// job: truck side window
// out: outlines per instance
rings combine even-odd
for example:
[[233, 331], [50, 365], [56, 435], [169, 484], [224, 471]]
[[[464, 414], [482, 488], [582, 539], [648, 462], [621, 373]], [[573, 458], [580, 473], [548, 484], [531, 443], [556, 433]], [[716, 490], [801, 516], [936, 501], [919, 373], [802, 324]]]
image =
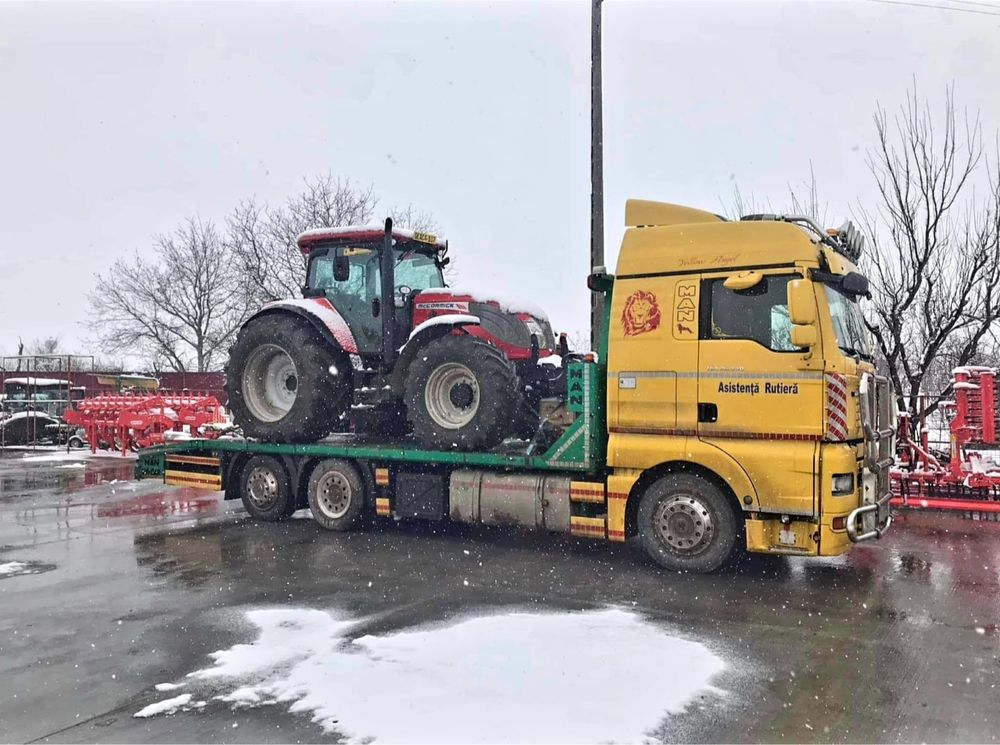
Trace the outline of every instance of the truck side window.
[[787, 282], [799, 275], [766, 276], [758, 285], [746, 290], [736, 291], [728, 289], [723, 284], [725, 278], [706, 280], [703, 290], [703, 319], [708, 322], [700, 324], [702, 339], [740, 339], [754, 341], [769, 349], [776, 351], [798, 351], [791, 343], [790, 334], [791, 327], [787, 304]]

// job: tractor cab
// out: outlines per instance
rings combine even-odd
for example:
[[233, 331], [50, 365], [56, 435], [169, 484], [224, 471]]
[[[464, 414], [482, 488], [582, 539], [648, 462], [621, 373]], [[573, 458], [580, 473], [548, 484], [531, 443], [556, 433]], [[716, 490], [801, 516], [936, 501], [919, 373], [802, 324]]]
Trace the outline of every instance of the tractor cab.
[[[306, 298], [326, 298], [347, 323], [353, 333], [360, 355], [366, 357], [381, 354], [383, 341], [381, 262], [380, 253], [384, 240], [384, 231], [381, 226], [320, 229], [303, 234], [298, 241], [299, 247], [308, 257], [307, 281], [302, 293]], [[418, 292], [445, 287], [442, 269], [447, 263], [447, 242], [432, 235], [415, 231], [394, 229], [392, 233], [393, 247], [393, 322], [395, 339], [406, 340], [413, 323], [413, 298]]]

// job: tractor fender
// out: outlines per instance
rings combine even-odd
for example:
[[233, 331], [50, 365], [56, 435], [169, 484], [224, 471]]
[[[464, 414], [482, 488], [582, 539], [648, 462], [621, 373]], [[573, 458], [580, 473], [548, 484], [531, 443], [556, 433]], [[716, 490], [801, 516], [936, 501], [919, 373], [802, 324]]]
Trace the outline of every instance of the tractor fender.
[[358, 353], [357, 343], [347, 323], [326, 298], [302, 298], [276, 301], [265, 304], [262, 309], [246, 322], [265, 315], [280, 313], [290, 313], [305, 319], [314, 327], [334, 346], [355, 358]]
[[455, 313], [435, 316], [417, 325], [411, 332], [405, 344], [400, 348], [398, 357], [391, 374], [390, 384], [395, 394], [399, 396], [403, 395], [406, 371], [418, 352], [430, 342], [451, 333], [455, 330], [468, 326], [480, 326], [480, 317], [467, 314]]

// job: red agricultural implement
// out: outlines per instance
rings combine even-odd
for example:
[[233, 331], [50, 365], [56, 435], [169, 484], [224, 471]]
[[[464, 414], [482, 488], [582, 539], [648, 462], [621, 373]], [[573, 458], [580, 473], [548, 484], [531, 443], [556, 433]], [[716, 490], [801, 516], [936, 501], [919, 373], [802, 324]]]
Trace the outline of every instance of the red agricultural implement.
[[220, 403], [213, 395], [197, 392], [146, 392], [132, 393], [102, 394], [77, 402], [74, 408], [65, 412], [64, 418], [67, 423], [84, 429], [93, 453], [99, 448], [120, 450], [123, 454], [143, 448], [163, 444], [171, 432], [182, 433], [211, 438], [217, 436], [218, 430], [207, 425], [223, 424], [226, 420]]
[[893, 493], [892, 505], [899, 507], [959, 511], [980, 519], [1000, 520], [1000, 408], [997, 401], [998, 370], [986, 367], [960, 367], [953, 371], [954, 400], [942, 402], [940, 409], [949, 426], [947, 449], [935, 448], [931, 436], [933, 429], [923, 417], [914, 438], [910, 414], [901, 414], [899, 421], [899, 450], [896, 467], [891, 474]]

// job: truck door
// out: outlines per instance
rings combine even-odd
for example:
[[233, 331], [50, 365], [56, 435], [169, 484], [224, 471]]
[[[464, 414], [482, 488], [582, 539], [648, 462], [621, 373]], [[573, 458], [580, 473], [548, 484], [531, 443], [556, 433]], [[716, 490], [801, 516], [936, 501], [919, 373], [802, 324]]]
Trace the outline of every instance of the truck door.
[[805, 351], [791, 346], [787, 298], [787, 283], [802, 276], [797, 272], [788, 269], [765, 272], [732, 272], [704, 277], [700, 294], [698, 405], [698, 437], [727, 452], [742, 465], [757, 489], [761, 510], [792, 515], [816, 515], [817, 506], [818, 445], [823, 425], [823, 378], [821, 364], [812, 370], [805, 361]]
[[611, 313], [608, 393], [609, 399], [608, 422], [612, 432], [665, 435], [692, 435], [695, 431], [698, 339], [697, 335], [699, 275], [682, 275], [618, 280], [615, 285]]

